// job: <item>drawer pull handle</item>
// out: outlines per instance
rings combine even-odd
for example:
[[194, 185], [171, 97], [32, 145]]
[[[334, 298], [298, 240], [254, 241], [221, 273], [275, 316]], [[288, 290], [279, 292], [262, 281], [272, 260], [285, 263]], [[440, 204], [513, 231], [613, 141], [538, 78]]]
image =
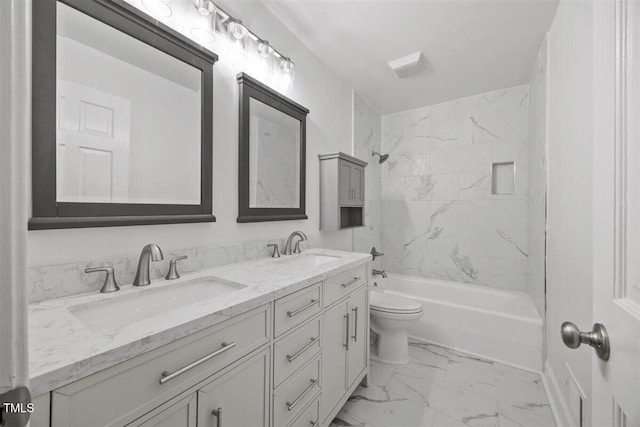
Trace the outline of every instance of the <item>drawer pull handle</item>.
[[162, 372], [162, 375], [160, 379], [160, 384], [163, 384], [194, 368], [207, 361], [235, 347], [236, 343], [235, 342], [229, 343], [223, 343], [221, 348], [214, 352], [196, 361], [195, 361], [172, 373], [166, 371]]
[[350, 286], [358, 282], [361, 278], [359, 277], [354, 277], [352, 280], [346, 283], [342, 283], [341, 286], [345, 288]]
[[349, 328], [350, 330], [350, 317], [348, 312], [344, 317], [346, 318], [346, 344], [343, 344], [344, 347], [346, 347], [346, 350], [349, 351], [350, 335]]
[[222, 427], [222, 408], [220, 407], [212, 411], [212, 415], [216, 416], [216, 426], [218, 427]]
[[354, 326], [354, 335], [351, 337], [353, 338], [355, 342], [357, 342], [358, 324], [358, 307], [356, 307], [351, 310], [355, 313]]
[[292, 355], [287, 354], [286, 357], [289, 362], [292, 362], [301, 355], [308, 349], [318, 342], [320, 338], [318, 337], [316, 338], [311, 338], [310, 342], [307, 344], [302, 348]]
[[313, 299], [312, 299], [310, 303], [296, 310], [292, 311], [287, 311], [288, 318], [289, 317], [293, 317], [310, 308], [317, 304], [319, 300]]
[[292, 403], [286, 402], [287, 407], [288, 411], [292, 411], [297, 404], [310, 392], [319, 381], [319, 378], [318, 378], [314, 380], [310, 380], [311, 384], [305, 389], [299, 397], [295, 399]]

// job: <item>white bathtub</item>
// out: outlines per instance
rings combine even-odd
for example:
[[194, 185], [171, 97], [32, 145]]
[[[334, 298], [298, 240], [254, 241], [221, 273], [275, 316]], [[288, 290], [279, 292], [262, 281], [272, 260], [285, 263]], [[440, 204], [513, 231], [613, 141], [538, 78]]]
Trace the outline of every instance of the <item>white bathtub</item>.
[[420, 301], [424, 308], [424, 316], [409, 329], [408, 334], [417, 339], [430, 342], [535, 372], [540, 372], [542, 368], [542, 338], [543, 328], [542, 321], [530, 297], [525, 293], [495, 289], [482, 286], [390, 273], [386, 280], [377, 276], [373, 279], [378, 285], [378, 290], [408, 297]]

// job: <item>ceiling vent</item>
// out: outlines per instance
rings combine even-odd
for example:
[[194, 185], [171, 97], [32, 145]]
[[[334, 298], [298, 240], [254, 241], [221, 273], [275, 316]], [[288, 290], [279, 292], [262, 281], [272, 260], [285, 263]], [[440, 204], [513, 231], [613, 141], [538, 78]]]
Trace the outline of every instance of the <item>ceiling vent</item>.
[[429, 62], [421, 52], [416, 52], [401, 58], [387, 62], [398, 78], [406, 78], [421, 73], [430, 69], [430, 65]]

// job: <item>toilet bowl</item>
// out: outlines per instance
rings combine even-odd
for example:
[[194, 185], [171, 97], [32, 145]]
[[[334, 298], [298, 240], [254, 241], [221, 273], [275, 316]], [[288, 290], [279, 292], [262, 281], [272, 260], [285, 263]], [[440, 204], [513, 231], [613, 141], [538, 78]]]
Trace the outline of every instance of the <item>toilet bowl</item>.
[[400, 296], [373, 290], [370, 294], [370, 322], [372, 331], [378, 335], [375, 351], [371, 355], [371, 359], [380, 363], [399, 366], [409, 364], [407, 329], [411, 322], [420, 319], [423, 314], [423, 308], [421, 304], [414, 300]]

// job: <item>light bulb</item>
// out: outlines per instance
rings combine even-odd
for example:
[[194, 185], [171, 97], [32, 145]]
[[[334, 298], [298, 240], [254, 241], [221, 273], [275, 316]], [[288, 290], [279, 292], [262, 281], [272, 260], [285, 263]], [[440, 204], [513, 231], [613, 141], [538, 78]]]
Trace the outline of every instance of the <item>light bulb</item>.
[[258, 53], [264, 58], [266, 58], [273, 53], [274, 49], [271, 46], [267, 40], [260, 40], [258, 44], [257, 49]]
[[286, 73], [292, 73], [294, 69], [295, 64], [291, 61], [291, 59], [287, 57], [283, 57], [280, 61], [280, 66], [282, 70]]
[[215, 4], [210, 0], [194, 0], [194, 5], [198, 11], [202, 16], [210, 16], [215, 10]]
[[205, 16], [200, 16], [196, 21], [196, 25], [191, 30], [191, 35], [193, 39], [201, 44], [211, 43], [215, 40], [211, 17]]
[[227, 24], [227, 29], [230, 34], [237, 40], [244, 38], [248, 33], [248, 29], [243, 25], [241, 20], [232, 18], [229, 18]]
[[173, 12], [169, 4], [171, 0], [142, 0], [142, 4], [146, 10], [150, 12], [151, 15], [157, 18], [166, 18], [171, 16]]

